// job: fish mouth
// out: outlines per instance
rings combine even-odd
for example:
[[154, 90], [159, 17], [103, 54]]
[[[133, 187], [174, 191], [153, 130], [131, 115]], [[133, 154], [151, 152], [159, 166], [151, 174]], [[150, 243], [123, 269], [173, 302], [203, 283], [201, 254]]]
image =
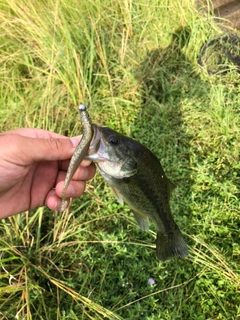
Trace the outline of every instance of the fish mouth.
[[96, 148], [96, 144], [101, 138], [101, 133], [98, 126], [94, 124], [92, 124], [92, 128], [93, 134], [92, 139], [90, 145], [92, 148]]
[[92, 124], [93, 135], [90, 144], [88, 152], [88, 155], [84, 158], [87, 159], [95, 161], [101, 161], [106, 160], [98, 154], [99, 148], [100, 150], [102, 134], [100, 127], [94, 124]]

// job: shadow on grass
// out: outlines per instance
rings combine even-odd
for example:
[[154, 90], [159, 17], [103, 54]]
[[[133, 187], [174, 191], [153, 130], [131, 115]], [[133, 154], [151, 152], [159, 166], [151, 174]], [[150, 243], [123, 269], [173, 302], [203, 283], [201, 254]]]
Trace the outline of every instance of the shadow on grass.
[[[191, 234], [191, 220], [192, 218], [190, 205], [191, 187], [193, 183], [191, 179], [191, 170], [190, 157], [191, 153], [190, 142], [193, 138], [188, 131], [188, 124], [187, 119], [191, 113], [188, 114], [188, 106], [193, 107], [194, 103], [198, 101], [198, 107], [203, 95], [206, 96], [209, 90], [209, 84], [203, 81], [196, 72], [192, 63], [183, 52], [188, 45], [191, 35], [188, 28], [180, 28], [172, 36], [172, 42], [168, 47], [164, 48], [159, 47], [149, 52], [137, 71], [136, 76], [140, 83], [143, 89], [143, 107], [132, 132], [132, 136], [140, 141], [152, 150], [158, 157], [167, 175], [178, 187], [172, 196], [172, 203], [171, 205], [174, 217], [181, 230], [187, 227], [187, 232]], [[189, 245], [190, 239], [186, 239]]]

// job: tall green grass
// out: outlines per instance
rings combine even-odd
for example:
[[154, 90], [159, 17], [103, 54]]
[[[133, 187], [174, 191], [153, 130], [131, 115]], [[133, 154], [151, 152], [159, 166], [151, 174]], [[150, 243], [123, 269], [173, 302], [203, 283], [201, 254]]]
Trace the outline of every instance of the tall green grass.
[[[224, 76], [210, 76], [196, 64], [196, 57], [204, 42], [221, 33], [209, 14], [197, 12], [194, 1], [165, 0], [87, 1], [68, 0], [51, 1], [1, 0], [0, 5], [0, 100], [0, 127], [2, 131], [20, 127], [35, 127], [47, 129], [70, 136], [77, 135], [81, 130], [76, 106], [80, 103], [89, 104], [93, 123], [105, 125], [134, 137], [152, 150], [159, 158], [167, 174], [178, 186], [172, 197], [171, 204], [174, 216], [189, 246], [190, 256], [185, 260], [157, 261], [154, 250], [155, 232], [154, 225], [146, 234], [139, 230], [128, 207], [119, 205], [114, 199], [109, 189], [98, 175], [87, 185], [86, 193], [80, 198], [73, 201], [69, 210], [65, 215], [41, 208], [0, 221], [0, 319], [71, 319], [192, 319], [236, 319], [240, 318], [239, 229], [239, 135], [240, 115], [239, 74], [233, 71]], [[155, 285], [147, 284], [150, 277], [155, 279]]]

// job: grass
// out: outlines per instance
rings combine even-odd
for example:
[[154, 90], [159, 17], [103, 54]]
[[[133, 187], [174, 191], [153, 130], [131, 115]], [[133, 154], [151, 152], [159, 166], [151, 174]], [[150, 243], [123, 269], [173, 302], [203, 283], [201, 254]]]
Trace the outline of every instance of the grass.
[[[146, 233], [139, 230], [128, 207], [117, 204], [108, 188], [98, 174], [89, 184], [85, 194], [72, 202], [70, 210], [63, 216], [44, 207], [0, 221], [0, 320], [25, 319], [130, 319], [196, 319], [200, 320], [221, 319], [240, 319], [239, 226], [239, 152], [240, 148], [239, 137], [240, 117], [239, 74], [234, 70], [223, 76], [209, 75], [196, 64], [197, 56], [204, 42], [221, 33], [209, 14], [198, 13], [192, 1], [127, 0], [123, 1], [78, 1], [74, 0], [52, 1], [1, 0], [0, 7], [1, 36], [0, 41], [0, 98], [2, 107], [0, 111], [0, 127], [2, 131], [23, 126], [43, 128], [70, 136], [77, 135], [81, 129], [76, 105], [83, 102], [91, 106], [90, 112], [93, 122], [110, 127], [135, 138], [150, 148], [159, 158], [167, 174], [178, 186], [173, 194], [171, 202], [172, 210], [188, 244], [190, 253], [187, 260], [173, 260], [162, 263], [157, 261], [154, 250], [155, 232], [154, 226]], [[152, 286], [147, 283], [151, 276], [156, 283]]]

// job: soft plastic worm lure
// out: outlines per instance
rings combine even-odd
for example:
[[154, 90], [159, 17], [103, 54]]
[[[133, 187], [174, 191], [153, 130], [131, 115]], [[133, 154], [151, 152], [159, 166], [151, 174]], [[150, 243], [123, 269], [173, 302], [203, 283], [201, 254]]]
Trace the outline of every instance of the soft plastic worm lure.
[[80, 119], [83, 126], [83, 134], [82, 138], [76, 148], [70, 161], [66, 176], [62, 193], [62, 202], [60, 210], [62, 212], [66, 209], [67, 205], [66, 197], [65, 194], [71, 180], [73, 176], [80, 164], [83, 160], [87, 154], [92, 137], [93, 133], [91, 124], [91, 120], [89, 115], [87, 111], [87, 106], [81, 104], [78, 109], [79, 109], [80, 113]]

